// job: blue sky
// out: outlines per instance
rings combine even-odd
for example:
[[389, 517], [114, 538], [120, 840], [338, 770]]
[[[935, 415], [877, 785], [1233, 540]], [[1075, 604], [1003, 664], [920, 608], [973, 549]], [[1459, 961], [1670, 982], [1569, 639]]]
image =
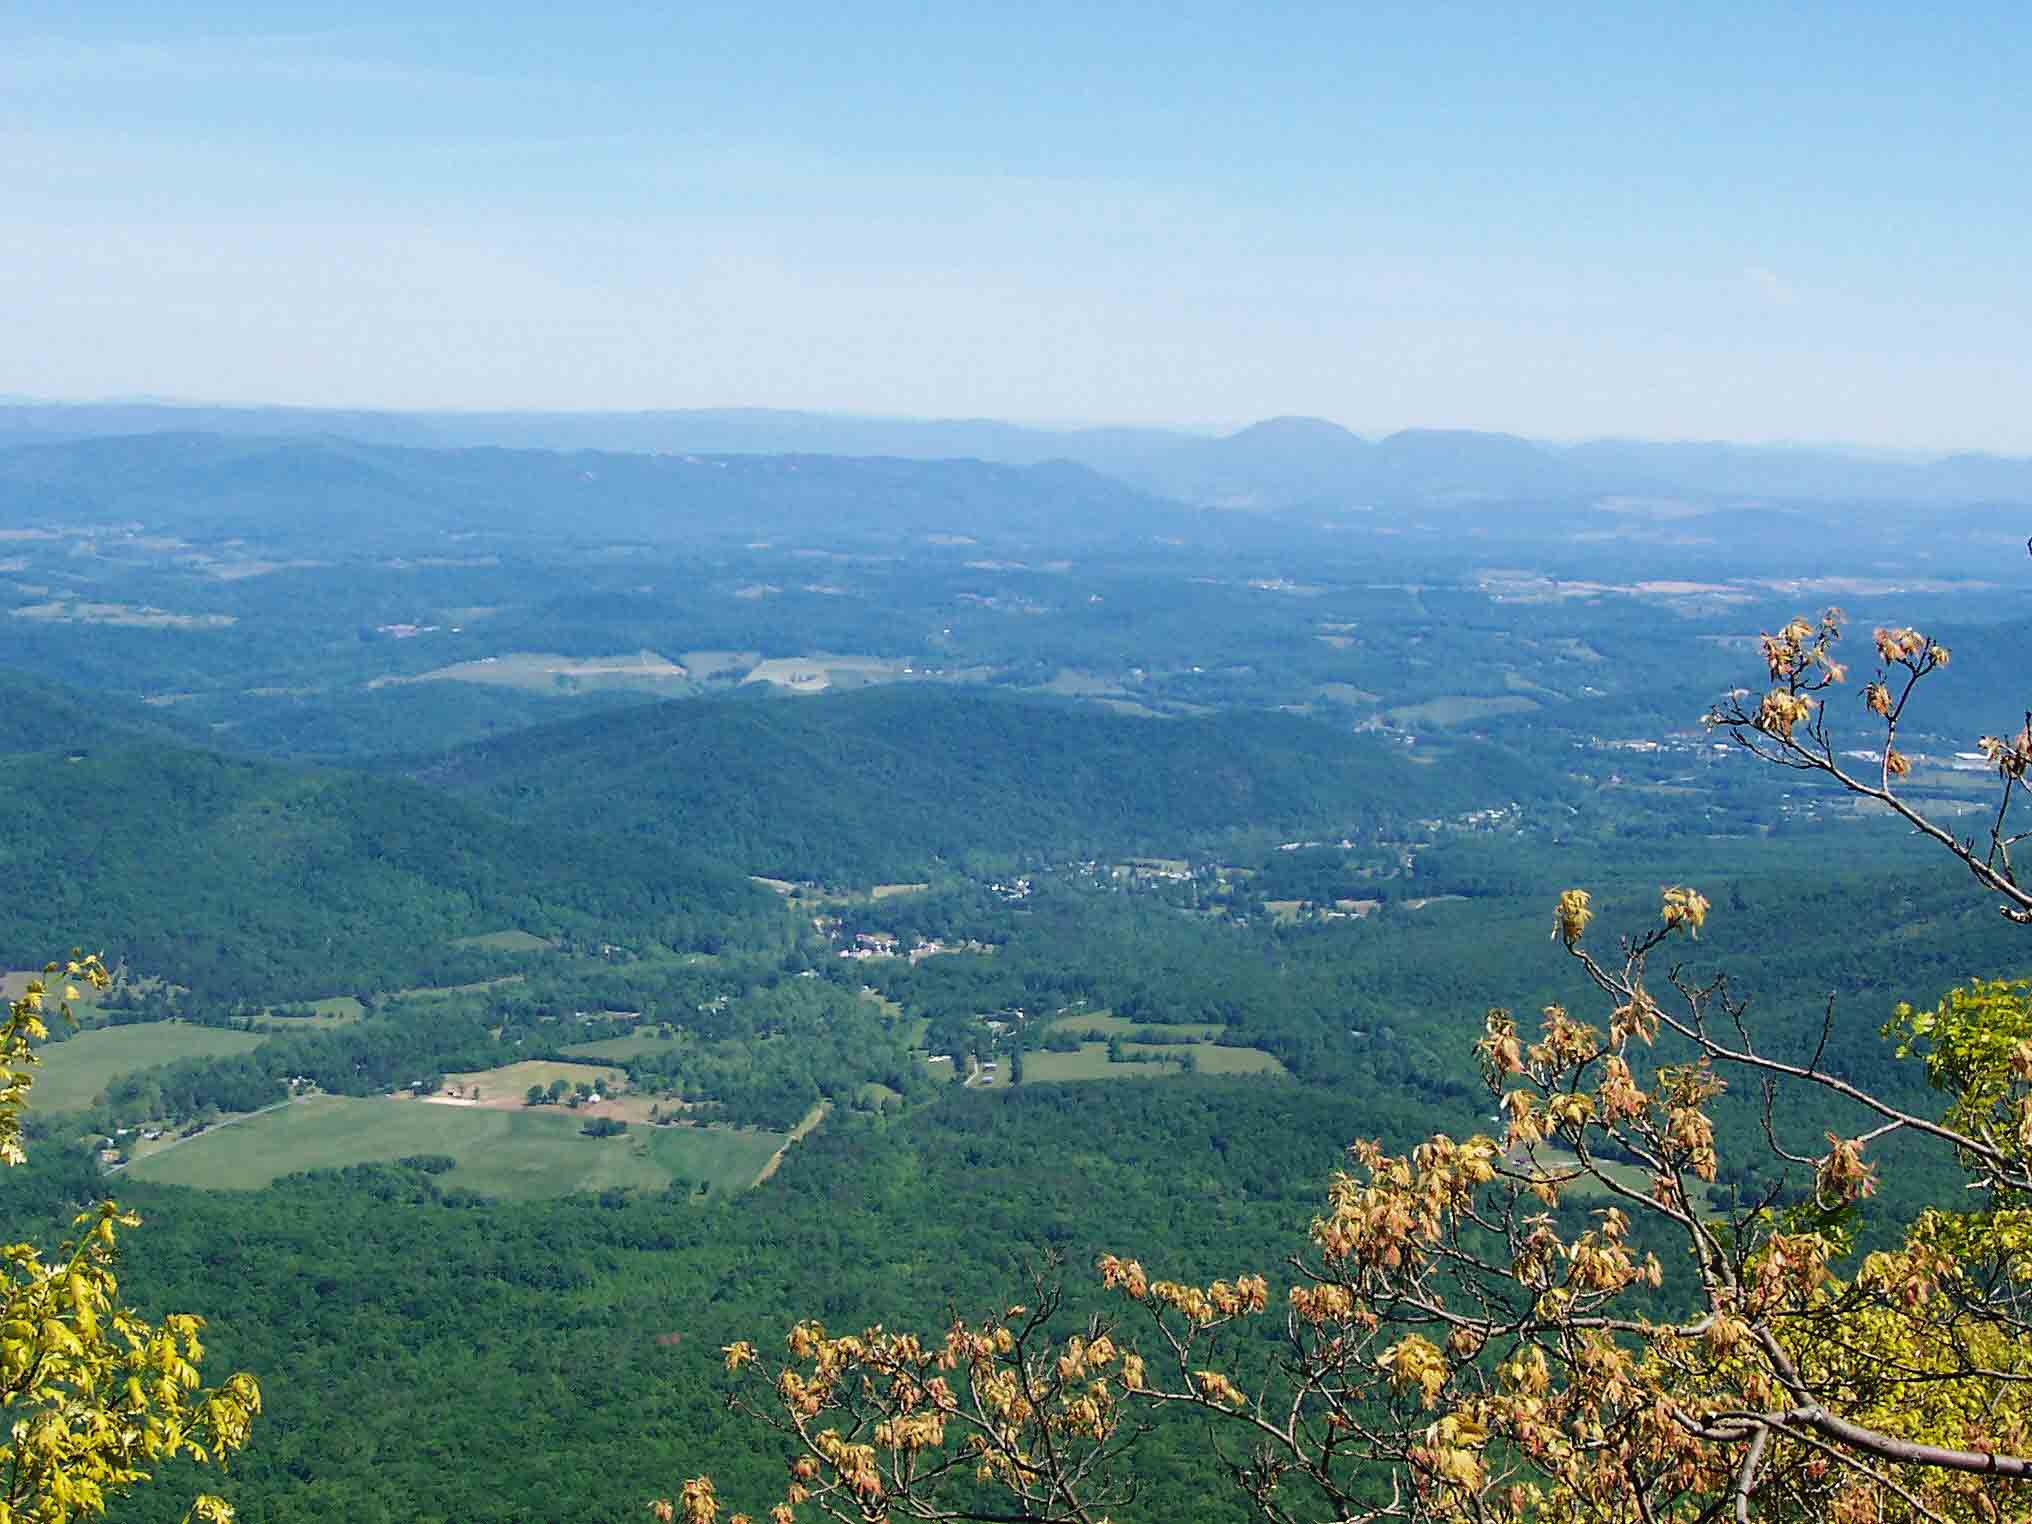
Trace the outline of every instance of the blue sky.
[[2032, 451], [2032, 17], [2022, 5], [1478, 4], [694, 4], [290, 5], [13, 0], [0, 14], [0, 392], [72, 397], [138, 394], [340, 405], [614, 407], [761, 405], [920, 415], [1226, 424], [1294, 411], [1374, 432], [1416, 424], [1537, 434], [1821, 440]]

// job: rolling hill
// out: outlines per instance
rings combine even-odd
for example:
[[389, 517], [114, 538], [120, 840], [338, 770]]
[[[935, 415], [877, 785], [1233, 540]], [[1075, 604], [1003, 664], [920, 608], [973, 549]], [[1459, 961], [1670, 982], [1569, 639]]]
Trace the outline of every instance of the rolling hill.
[[14, 968], [77, 944], [104, 951], [111, 961], [194, 988], [202, 998], [291, 999], [484, 977], [500, 970], [500, 957], [454, 941], [511, 927], [547, 934], [654, 937], [681, 946], [715, 939], [744, 916], [770, 914], [769, 900], [740, 874], [682, 852], [507, 823], [471, 805], [395, 779], [288, 768], [116, 736], [83, 747], [15, 755], [0, 762], [0, 803], [11, 825], [0, 850], [12, 882], [27, 888], [0, 907], [0, 942]]
[[996, 694], [896, 687], [799, 700], [681, 700], [538, 727], [408, 765], [412, 778], [454, 790], [518, 821], [703, 851], [757, 874], [861, 883], [914, 876], [971, 851], [1091, 855], [1210, 838], [1231, 831], [1355, 830], [1411, 816], [1434, 816], [1514, 799], [1552, 786], [1516, 758], [1493, 748], [1465, 746], [1438, 766], [1412, 761], [1401, 744], [1280, 713], [1244, 713], [1162, 722]]

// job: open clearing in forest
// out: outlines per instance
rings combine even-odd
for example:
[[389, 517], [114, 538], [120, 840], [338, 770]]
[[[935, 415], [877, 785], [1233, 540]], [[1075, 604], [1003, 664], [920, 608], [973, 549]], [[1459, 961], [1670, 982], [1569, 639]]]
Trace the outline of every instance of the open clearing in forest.
[[519, 1108], [523, 1106], [530, 1086], [549, 1087], [554, 1081], [563, 1080], [570, 1092], [583, 1082], [606, 1094], [625, 1087], [626, 1077], [621, 1070], [604, 1065], [547, 1060], [526, 1060], [489, 1070], [445, 1075], [444, 1093], [470, 1098], [476, 1085], [480, 1091], [478, 1102], [482, 1108]]
[[668, 694], [690, 691], [692, 678], [685, 668], [648, 649], [633, 653], [603, 657], [580, 658], [547, 653], [514, 652], [453, 664], [412, 676], [375, 678], [368, 687], [448, 681], [508, 688], [548, 696], [578, 692], [588, 688], [630, 688]]
[[264, 1011], [258, 1019], [258, 1029], [267, 1035], [309, 1032], [352, 1024], [365, 1016], [367, 1009], [357, 997], [341, 995], [322, 998], [314, 1001], [289, 1003], [288, 1009], [301, 1009], [306, 1006], [314, 1013], [310, 1017], [281, 1015], [275, 1007]]
[[1170, 1045], [1122, 1043], [1124, 1054], [1149, 1056], [1150, 1062], [1109, 1062], [1106, 1042], [1085, 1043], [1077, 1053], [1059, 1053], [1039, 1049], [1024, 1054], [1024, 1084], [1126, 1079], [1157, 1079], [1177, 1076], [1185, 1072], [1175, 1059], [1192, 1053], [1200, 1074], [1265, 1074], [1283, 1076], [1288, 1072], [1276, 1057], [1256, 1049], [1225, 1047], [1208, 1042]]
[[508, 952], [530, 952], [551, 950], [556, 945], [547, 938], [519, 929], [507, 929], [498, 931], [453, 939], [450, 945]]
[[1119, 1037], [1131, 1042], [1140, 1031], [1169, 1038], [1189, 1037], [1202, 1042], [1210, 1042], [1225, 1033], [1226, 1025], [1217, 1023], [1185, 1023], [1139, 1024], [1130, 1019], [1104, 1011], [1063, 1014], [1051, 1022], [1046, 1030], [1080, 1035], [1097, 1034], [1100, 1038]]
[[687, 1039], [682, 1036], [667, 1038], [657, 1036], [655, 1028], [645, 1031], [640, 1030], [618, 1037], [571, 1045], [561, 1050], [568, 1055], [597, 1061], [624, 1062], [630, 1059], [673, 1050], [686, 1045]]
[[181, 613], [150, 606], [59, 599], [39, 604], [20, 606], [9, 611], [13, 617], [57, 623], [94, 624], [147, 629], [216, 629], [228, 627], [236, 622], [235, 616], [218, 613]]
[[703, 682], [717, 678], [742, 677], [762, 659], [759, 651], [695, 650], [680, 653], [680, 660], [696, 680]]
[[832, 689], [848, 689], [897, 680], [908, 672], [903, 660], [866, 655], [816, 652], [805, 656], [759, 660], [741, 679], [742, 685], [765, 683], [791, 693], [816, 693]]
[[99, 1028], [72, 1036], [68, 1041], [39, 1045], [42, 1062], [34, 1068], [35, 1082], [30, 1094], [31, 1109], [46, 1113], [87, 1108], [117, 1077], [181, 1059], [222, 1056], [247, 1052], [265, 1040], [264, 1035], [204, 1027], [176, 1020]]
[[454, 985], [436, 986], [415, 986], [393, 991], [394, 997], [401, 999], [445, 999], [485, 992], [493, 988], [520, 982], [525, 978], [520, 972], [489, 979]]
[[1037, 690], [1069, 697], [1120, 696], [1127, 691], [1117, 679], [1087, 670], [1074, 668], [1060, 668], [1050, 681], [1039, 686]]
[[1536, 700], [1520, 695], [1481, 697], [1452, 695], [1433, 698], [1419, 703], [1391, 708], [1387, 712], [1388, 719], [1401, 728], [1450, 727], [1492, 717], [1530, 712], [1540, 707]]
[[288, 1173], [428, 1154], [450, 1155], [457, 1167], [436, 1177], [440, 1184], [509, 1199], [536, 1199], [616, 1187], [661, 1192], [677, 1177], [708, 1183], [714, 1196], [747, 1188], [785, 1141], [787, 1134], [740, 1129], [632, 1126], [617, 1138], [595, 1139], [582, 1135], [583, 1115], [560, 1108], [499, 1109], [483, 1106], [442, 1106], [375, 1098], [315, 1096], [200, 1136], [137, 1162], [127, 1171], [138, 1179], [215, 1189], [256, 1189]]
[[[64, 1025], [57, 1000], [68, 981], [60, 976], [47, 975], [38, 969], [0, 971], [0, 998], [11, 1001], [21, 998], [30, 982], [41, 981], [53, 998], [44, 1008], [45, 1022], [53, 1031]], [[103, 1021], [102, 994], [88, 985], [78, 985], [79, 997], [68, 1002], [81, 1027], [95, 1027]], [[137, 991], [153, 987], [158, 981], [148, 980], [129, 986]]]

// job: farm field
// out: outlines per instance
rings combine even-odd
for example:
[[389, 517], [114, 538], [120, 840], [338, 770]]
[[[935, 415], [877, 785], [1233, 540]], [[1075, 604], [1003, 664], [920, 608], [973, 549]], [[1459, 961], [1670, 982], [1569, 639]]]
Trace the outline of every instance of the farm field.
[[572, 1088], [584, 1081], [607, 1093], [626, 1085], [626, 1076], [621, 1070], [603, 1065], [575, 1063], [552, 1060], [526, 1060], [489, 1070], [445, 1075], [445, 1090], [468, 1095], [477, 1084], [483, 1105], [520, 1106], [530, 1086], [548, 1086], [561, 1079]]
[[1113, 1037], [1132, 1039], [1140, 1032], [1158, 1033], [1168, 1037], [1191, 1037], [1203, 1042], [1211, 1042], [1226, 1030], [1225, 1025], [1216, 1023], [1171, 1023], [1139, 1025], [1128, 1018], [1100, 1010], [1100, 1012], [1065, 1014], [1052, 1021], [1046, 1030], [1070, 1032], [1078, 1034], [1095, 1033], [1102, 1038]]
[[450, 681], [513, 689], [547, 696], [579, 691], [586, 687], [643, 689], [665, 695], [690, 691], [693, 685], [685, 668], [652, 651], [644, 650], [630, 654], [591, 658], [577, 658], [548, 653], [513, 652], [450, 665], [409, 677], [384, 677], [371, 680], [369, 688], [393, 684]]
[[1496, 716], [1530, 712], [1540, 707], [1535, 700], [1519, 695], [1496, 697], [1479, 697], [1452, 695], [1433, 698], [1416, 704], [1395, 707], [1387, 711], [1389, 719], [1398, 726], [1410, 728], [1454, 726]]
[[[1283, 1077], [1289, 1073], [1276, 1057], [1259, 1049], [1227, 1046], [1202, 1042], [1192, 1047], [1201, 1074], [1231, 1075], [1246, 1074], [1268, 1074]], [[1138, 1044], [1125, 1044], [1134, 1051]]]
[[1317, 691], [1318, 696], [1331, 702], [1347, 705], [1367, 705], [1381, 702], [1379, 695], [1346, 683], [1330, 682], [1320, 685]]
[[1089, 671], [1071, 668], [1060, 668], [1049, 681], [1039, 686], [1039, 691], [1070, 697], [1089, 697], [1119, 695], [1126, 691], [1116, 679]]
[[181, 1022], [154, 1022], [93, 1029], [62, 1042], [42, 1045], [30, 1102], [35, 1111], [46, 1113], [86, 1108], [117, 1077], [180, 1059], [222, 1056], [247, 1052], [265, 1040], [263, 1035], [204, 1027]]
[[603, 1061], [620, 1062], [650, 1054], [666, 1052], [684, 1046], [687, 1040], [683, 1037], [661, 1038], [652, 1031], [637, 1031], [619, 1037], [572, 1045], [561, 1050], [571, 1056]]
[[496, 978], [455, 985], [431, 986], [412, 986], [394, 991], [395, 997], [403, 999], [425, 999], [448, 998], [484, 992], [491, 988], [521, 982], [525, 976], [519, 973], [511, 973]]
[[702, 682], [718, 678], [738, 678], [746, 674], [761, 658], [761, 653], [755, 651], [695, 650], [680, 653], [679, 660], [695, 679]]
[[517, 952], [548, 951], [556, 945], [548, 939], [517, 928], [452, 939], [451, 945], [461, 947], [473, 947], [496, 951]]
[[673, 1127], [647, 1128], [644, 1133], [651, 1159], [674, 1175], [709, 1184], [712, 1196], [736, 1193], [753, 1185], [779, 1149], [785, 1145], [788, 1134], [752, 1129]]
[[318, 1096], [213, 1131], [138, 1161], [128, 1171], [138, 1179], [213, 1189], [254, 1190], [285, 1174], [432, 1153], [449, 1155], [459, 1162], [439, 1182], [509, 1199], [537, 1199], [616, 1187], [660, 1192], [676, 1177], [709, 1181], [715, 1194], [745, 1189], [784, 1140], [784, 1134], [700, 1128], [635, 1128], [613, 1139], [586, 1138], [577, 1113], [431, 1105], [385, 1099]]
[[1105, 1080], [1158, 1079], [1177, 1076], [1183, 1072], [1177, 1063], [1159, 1061], [1159, 1056], [1193, 1054], [1201, 1074], [1262, 1074], [1282, 1076], [1288, 1072], [1274, 1056], [1255, 1049], [1224, 1047], [1205, 1042], [1185, 1045], [1122, 1044], [1126, 1053], [1151, 1055], [1150, 1062], [1110, 1063], [1105, 1043], [1085, 1043], [1077, 1053], [1029, 1052], [1024, 1055], [1025, 1084]]
[[903, 664], [900, 660], [857, 654], [832, 654], [819, 652], [803, 657], [766, 659], [759, 662], [742, 678], [743, 685], [764, 682], [794, 693], [814, 693], [835, 687], [857, 687], [873, 682], [891, 681], [902, 675]]
[[305, 1002], [314, 1013], [311, 1017], [280, 1017], [272, 1009], [261, 1018], [261, 1029], [269, 1034], [313, 1031], [350, 1024], [364, 1018], [367, 1008], [354, 996], [341, 995]]

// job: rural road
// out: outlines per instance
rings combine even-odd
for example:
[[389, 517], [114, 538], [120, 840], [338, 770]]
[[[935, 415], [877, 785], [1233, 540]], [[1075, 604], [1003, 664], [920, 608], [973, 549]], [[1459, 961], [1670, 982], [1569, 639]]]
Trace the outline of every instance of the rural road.
[[[260, 1108], [255, 1111], [223, 1119], [202, 1130], [187, 1137], [181, 1136], [150, 1152], [146, 1157], [152, 1158], [185, 1142], [206, 1136], [213, 1132], [282, 1108], [309, 1097], [292, 1096], [282, 1101]], [[109, 1167], [105, 1173], [110, 1175], [127, 1169], [126, 1162]]]
[[787, 1137], [783, 1145], [771, 1156], [750, 1186], [751, 1189], [764, 1183], [772, 1177], [780, 1167], [790, 1147], [800, 1141], [822, 1123], [831, 1110], [831, 1101], [821, 1101], [811, 1109]]

